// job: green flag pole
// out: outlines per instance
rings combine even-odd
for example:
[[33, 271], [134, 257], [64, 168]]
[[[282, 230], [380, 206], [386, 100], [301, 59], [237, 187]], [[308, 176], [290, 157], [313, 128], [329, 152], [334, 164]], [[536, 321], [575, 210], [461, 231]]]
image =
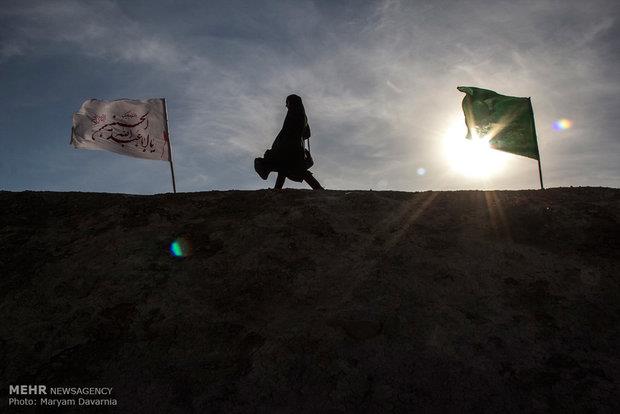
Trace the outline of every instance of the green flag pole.
[[169, 151], [169, 158], [172, 180], [173, 187], [173, 191], [176, 195], [176, 186], [173, 165], [171, 147], [170, 137], [169, 133], [168, 124], [167, 111], [165, 98], [162, 98], [163, 104], [164, 116], [166, 123], [166, 130], [165, 130]]
[[541, 190], [544, 190], [542, 174], [541, 162], [540, 157], [540, 153], [536, 131], [535, 125], [534, 114], [531, 102], [531, 98], [528, 98], [531, 113], [532, 131], [534, 135], [534, 137], [536, 141], [536, 147], [538, 155], [537, 159], [538, 163], [539, 176], [541, 188]]
[[539, 174], [541, 189], [544, 190], [543, 181], [542, 177], [541, 166], [540, 156], [539, 154], [538, 163]]

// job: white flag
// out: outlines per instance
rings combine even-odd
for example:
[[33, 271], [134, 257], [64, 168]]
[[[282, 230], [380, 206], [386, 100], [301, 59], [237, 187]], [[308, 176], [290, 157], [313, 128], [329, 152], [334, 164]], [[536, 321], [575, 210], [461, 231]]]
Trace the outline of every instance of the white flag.
[[163, 160], [170, 161], [170, 155], [167, 123], [164, 107], [164, 99], [159, 99], [105, 101], [93, 99], [85, 101], [78, 112], [73, 114], [73, 122], [71, 142], [75, 148], [108, 150], [121, 154], [141, 158]]

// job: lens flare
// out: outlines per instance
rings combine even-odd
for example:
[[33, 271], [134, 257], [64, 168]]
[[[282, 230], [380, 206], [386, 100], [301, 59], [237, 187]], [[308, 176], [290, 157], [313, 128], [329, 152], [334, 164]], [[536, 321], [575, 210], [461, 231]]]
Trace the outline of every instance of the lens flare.
[[179, 237], [172, 242], [170, 246], [170, 251], [173, 256], [178, 257], [185, 257], [189, 256], [191, 252], [191, 248], [190, 244], [185, 238]]
[[553, 129], [557, 131], [561, 131], [566, 130], [571, 128], [573, 124], [573, 121], [568, 119], [563, 118], [553, 122]]
[[425, 168], [423, 167], [421, 167], [416, 170], [418, 171], [416, 171], [419, 176], [424, 176], [426, 173], [427, 172]]

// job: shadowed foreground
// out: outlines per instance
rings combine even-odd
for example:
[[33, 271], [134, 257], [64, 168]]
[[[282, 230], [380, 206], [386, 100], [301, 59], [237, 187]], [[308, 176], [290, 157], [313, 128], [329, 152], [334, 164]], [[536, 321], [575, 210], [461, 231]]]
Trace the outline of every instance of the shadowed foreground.
[[[543, 191], [453, 192], [237, 191], [140, 196], [86, 193], [0, 192], [0, 385], [7, 396], [8, 384], [33, 384], [113, 387], [118, 409], [128, 412], [267, 412], [452, 411], [527, 412], [544, 410], [618, 412], [619, 376], [618, 345], [620, 341], [619, 234], [620, 190], [601, 188], [560, 188]], [[192, 254], [178, 259], [169, 255], [169, 243], [180, 235], [191, 243]]]

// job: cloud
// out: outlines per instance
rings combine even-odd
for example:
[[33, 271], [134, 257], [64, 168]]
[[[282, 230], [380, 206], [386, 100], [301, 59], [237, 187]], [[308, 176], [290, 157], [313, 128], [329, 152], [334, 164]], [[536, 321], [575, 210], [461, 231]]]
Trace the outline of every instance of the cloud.
[[[212, 185], [247, 188], [256, 185], [250, 161], [270, 146], [285, 117], [284, 98], [293, 91], [303, 96], [313, 133], [312, 144], [318, 177], [340, 188], [370, 188], [369, 182], [397, 189], [429, 188], [429, 184], [458, 189], [467, 181], [442, 173], [450, 168], [442, 152], [442, 138], [451, 123], [461, 122], [460, 103], [462, 96], [454, 87], [463, 84], [490, 88], [506, 94], [533, 97], [548, 168], [563, 171], [567, 166], [552, 154], [564, 150], [560, 141], [550, 141], [544, 127], [560, 116], [576, 117], [586, 130], [607, 124], [611, 117], [600, 111], [594, 97], [605, 95], [608, 102], [617, 104], [618, 83], [603, 70], [618, 58], [609, 56], [606, 36], [617, 27], [606, 1], [589, 5], [565, 1], [560, 9], [551, 2], [506, 2], [430, 3], [389, 1], [362, 3], [356, 8], [324, 2], [261, 3], [250, 8], [247, 3], [192, 4], [179, 11], [164, 12], [161, 4], [154, 3], [147, 18], [145, 10], [111, 1], [52, 1], [20, 4], [0, 12], [3, 19], [14, 22], [2, 33], [4, 39], [0, 55], [5, 61], [29, 54], [71, 54], [121, 65], [128, 73], [143, 74], [150, 90], [168, 90], [175, 157], [184, 176], [206, 177]], [[529, 186], [520, 173], [506, 169], [497, 177], [510, 186]], [[185, 183], [190, 189], [201, 188], [206, 179], [187, 179]], [[423, 177], [415, 172], [422, 166], [428, 171]], [[602, 136], [611, 134], [604, 126]]]
[[183, 55], [176, 46], [158, 37], [157, 33], [147, 33], [139, 23], [126, 15], [116, 2], [108, 1], [85, 2], [73, 0], [67, 1], [24, 2], [0, 12], [0, 16], [6, 21], [19, 23], [9, 25], [10, 29], [4, 32], [9, 49], [17, 47], [23, 55], [25, 49], [31, 54], [49, 54], [53, 53], [70, 54], [79, 54], [131, 64], [140, 63], [156, 64], [165, 69], [179, 68], [188, 61], [188, 56]]

